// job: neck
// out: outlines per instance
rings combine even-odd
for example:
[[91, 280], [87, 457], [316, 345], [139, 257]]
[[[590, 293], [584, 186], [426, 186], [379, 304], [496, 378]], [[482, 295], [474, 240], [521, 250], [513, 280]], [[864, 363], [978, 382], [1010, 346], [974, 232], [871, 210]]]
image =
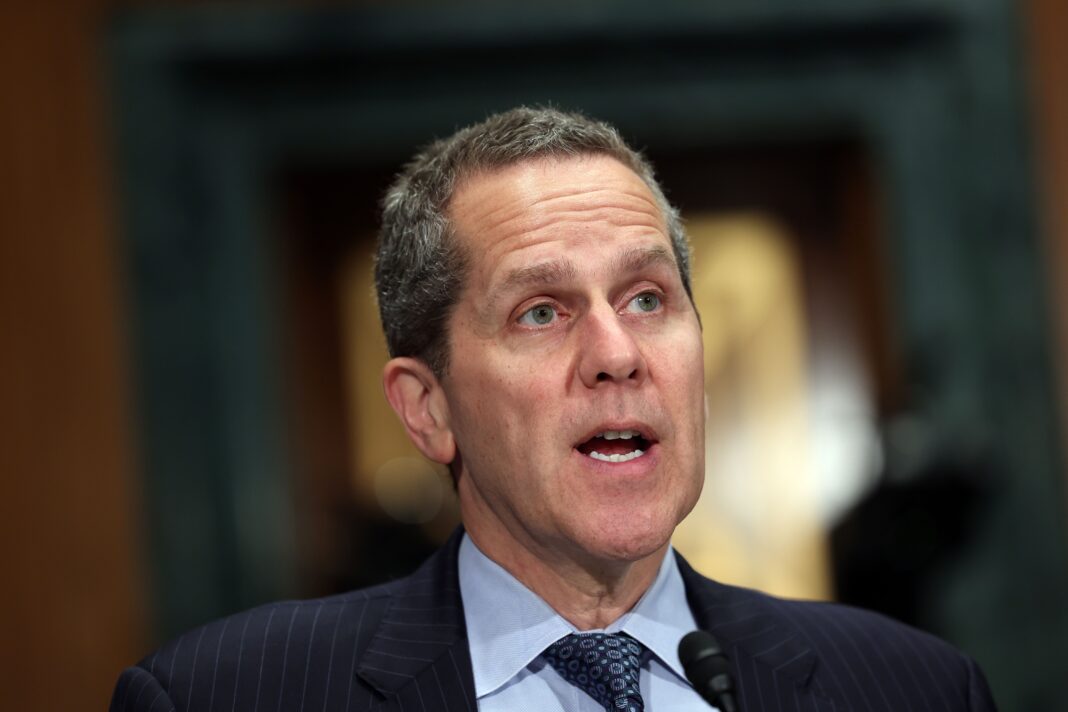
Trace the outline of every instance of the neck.
[[665, 544], [650, 554], [634, 561], [604, 561], [579, 552], [568, 552], [561, 550], [542, 550], [524, 546], [507, 546], [508, 537], [488, 536], [476, 527], [468, 529], [468, 534], [480, 550], [541, 598], [562, 617], [581, 631], [605, 628], [633, 608], [655, 579], [669, 544]]

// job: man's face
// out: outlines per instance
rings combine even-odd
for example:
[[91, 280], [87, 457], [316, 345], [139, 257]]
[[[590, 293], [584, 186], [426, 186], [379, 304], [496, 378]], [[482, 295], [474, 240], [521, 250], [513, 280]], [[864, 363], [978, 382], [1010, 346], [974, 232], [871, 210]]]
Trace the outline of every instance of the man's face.
[[624, 562], [649, 556], [665, 545], [676, 525], [694, 506], [703, 482], [703, 377], [701, 336], [696, 314], [683, 287], [661, 213], [651, 192], [636, 174], [609, 156], [586, 156], [530, 161], [465, 179], [455, 192], [448, 215], [470, 258], [470, 274], [451, 318], [449, 370], [443, 381], [451, 431], [463, 462], [458, 491], [465, 525], [479, 543], [499, 560], [524, 550], [542, 560], [561, 555], [577, 561]]

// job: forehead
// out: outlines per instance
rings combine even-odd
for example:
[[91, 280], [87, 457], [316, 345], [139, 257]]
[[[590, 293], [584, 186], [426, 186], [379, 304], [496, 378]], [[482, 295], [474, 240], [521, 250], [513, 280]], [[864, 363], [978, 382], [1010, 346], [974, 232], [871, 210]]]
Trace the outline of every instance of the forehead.
[[605, 155], [585, 155], [561, 158], [541, 158], [475, 174], [462, 180], [455, 191], [448, 211], [456, 236], [469, 254], [474, 278], [490, 278], [485, 272], [509, 264], [529, 262], [593, 247], [603, 248], [614, 242], [634, 247], [644, 243], [670, 247], [664, 216], [650, 189], [636, 173], [615, 159]]

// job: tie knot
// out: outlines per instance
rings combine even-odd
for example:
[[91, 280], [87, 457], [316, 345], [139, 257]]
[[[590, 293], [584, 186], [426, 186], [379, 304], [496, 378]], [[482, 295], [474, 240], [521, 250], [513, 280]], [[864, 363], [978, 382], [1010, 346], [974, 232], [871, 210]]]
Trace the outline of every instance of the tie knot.
[[640, 667], [643, 648], [637, 641], [625, 634], [588, 633], [568, 635], [549, 646], [543, 654], [548, 663], [567, 681], [590, 695], [610, 712], [643, 712], [644, 708], [639, 688]]

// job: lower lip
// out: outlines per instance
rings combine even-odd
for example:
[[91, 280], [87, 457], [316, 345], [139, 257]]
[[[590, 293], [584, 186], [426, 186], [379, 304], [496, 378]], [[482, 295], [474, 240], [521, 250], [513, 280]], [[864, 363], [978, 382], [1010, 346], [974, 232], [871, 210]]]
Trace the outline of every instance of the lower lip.
[[655, 468], [659, 460], [659, 443], [654, 443], [647, 448], [641, 456], [625, 462], [616, 462], [597, 460], [575, 449], [571, 450], [574, 457], [578, 458], [582, 466], [595, 472], [615, 477], [638, 477], [646, 475]]

